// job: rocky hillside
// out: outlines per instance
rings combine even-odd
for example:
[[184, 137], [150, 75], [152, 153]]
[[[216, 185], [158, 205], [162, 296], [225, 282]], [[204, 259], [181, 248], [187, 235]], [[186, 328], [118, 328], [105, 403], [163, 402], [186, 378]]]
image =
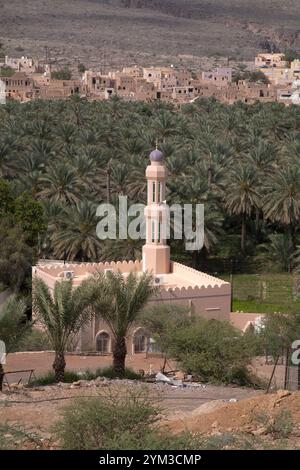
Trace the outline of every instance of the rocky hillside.
[[90, 66], [119, 67], [126, 63], [156, 64], [169, 63], [187, 65], [203, 63], [204, 57], [210, 58], [208, 66], [221, 57], [237, 60], [252, 59], [255, 53], [263, 49], [283, 50], [287, 48], [300, 49], [300, 11], [299, 0], [266, 0], [262, 2], [258, 0], [161, 0], [14, 0], [8, 1], [0, 0], [0, 41], [4, 43], [7, 53], [14, 54], [26, 53], [44, 58], [46, 46], [52, 58], [58, 63], [65, 64], [69, 61], [80, 61]]

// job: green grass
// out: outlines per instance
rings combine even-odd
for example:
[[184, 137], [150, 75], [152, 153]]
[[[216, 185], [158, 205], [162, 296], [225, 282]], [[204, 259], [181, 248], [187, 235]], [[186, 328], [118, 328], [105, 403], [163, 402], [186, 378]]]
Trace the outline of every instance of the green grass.
[[294, 306], [285, 304], [274, 304], [262, 303], [255, 301], [239, 300], [233, 299], [233, 311], [236, 312], [259, 313], [267, 313], [282, 312], [284, 313], [288, 311], [293, 310]]
[[[300, 277], [292, 274], [239, 274], [233, 276], [233, 310], [254, 313], [262, 313], [285, 312], [296, 311], [300, 309]], [[226, 280], [230, 280], [229, 276], [221, 276]]]
[[[65, 371], [64, 383], [70, 383], [75, 382], [79, 380], [93, 380], [99, 377], [103, 377], [107, 378], [112, 379], [118, 378], [114, 371], [112, 367], [107, 367], [102, 369], [100, 368], [93, 372], [89, 370], [82, 372], [69, 371]], [[50, 371], [45, 374], [40, 376], [34, 381], [30, 382], [30, 386], [43, 386], [55, 384], [55, 376], [53, 371]], [[126, 367], [125, 372], [124, 379], [135, 380], [141, 380], [142, 376], [131, 369], [127, 368]]]

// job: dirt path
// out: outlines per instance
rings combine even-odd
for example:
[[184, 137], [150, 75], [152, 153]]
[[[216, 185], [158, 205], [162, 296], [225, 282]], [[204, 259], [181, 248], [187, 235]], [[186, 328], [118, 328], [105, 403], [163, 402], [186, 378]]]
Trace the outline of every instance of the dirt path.
[[[6, 391], [0, 395], [0, 424], [8, 423], [22, 425], [28, 430], [37, 432], [45, 437], [49, 437], [51, 426], [58, 420], [61, 409], [77, 397], [96, 396], [106, 392], [108, 386], [120, 388], [138, 386], [137, 382], [127, 381], [106, 381], [97, 385], [85, 386], [76, 388], [69, 383], [62, 386], [49, 386], [32, 389], [25, 388], [18, 391]], [[223, 400], [225, 404], [232, 400], [239, 400], [256, 395], [260, 392], [245, 388], [218, 386], [209, 385], [202, 387], [173, 388], [167, 385], [146, 384], [150, 394], [163, 408], [166, 416], [171, 419], [198, 408], [202, 404], [216, 400]]]

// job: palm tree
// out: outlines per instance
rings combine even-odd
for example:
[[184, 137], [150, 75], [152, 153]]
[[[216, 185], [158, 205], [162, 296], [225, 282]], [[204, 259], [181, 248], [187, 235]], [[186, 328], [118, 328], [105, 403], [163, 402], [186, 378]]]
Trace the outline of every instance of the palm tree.
[[5, 173], [7, 157], [9, 156], [10, 150], [10, 149], [8, 145], [1, 142], [0, 145], [0, 176], [3, 176]]
[[278, 150], [276, 145], [269, 143], [262, 139], [258, 139], [255, 143], [252, 144], [247, 156], [247, 162], [254, 166], [256, 169], [259, 177], [261, 177], [267, 172], [269, 172], [272, 166], [276, 160], [276, 155]]
[[68, 122], [64, 122], [59, 124], [58, 128], [56, 130], [56, 134], [58, 139], [57, 143], [57, 147], [61, 147], [62, 148], [69, 145], [74, 141], [76, 137], [77, 131], [76, 127], [72, 124]]
[[58, 214], [55, 223], [55, 228], [51, 237], [54, 253], [59, 259], [66, 258], [70, 260], [91, 261], [95, 261], [99, 259], [101, 250], [101, 243], [97, 236], [96, 231], [97, 222], [96, 211], [97, 205], [85, 199], [72, 206], [67, 207]]
[[[246, 158], [247, 164], [255, 168], [257, 177], [257, 181], [260, 187], [261, 186], [265, 177], [265, 175], [270, 173], [276, 161], [277, 149], [276, 145], [269, 143], [264, 140], [259, 138], [253, 142], [247, 154]], [[256, 234], [258, 237], [260, 223], [259, 223], [261, 212], [261, 208], [257, 207], [256, 209], [255, 222]]]
[[17, 225], [15, 220], [11, 220], [7, 217], [1, 216], [0, 233], [0, 282], [8, 286], [16, 292], [26, 289], [29, 286], [26, 286], [28, 278], [31, 274], [31, 268], [36, 262], [36, 253], [35, 248], [29, 246], [28, 239], [28, 235]]
[[53, 202], [58, 202], [70, 204], [71, 203], [75, 203], [79, 200], [80, 190], [80, 184], [79, 179], [74, 169], [64, 162], [55, 163], [57, 164], [53, 164], [47, 169], [47, 173], [40, 179], [40, 181], [43, 188], [38, 195], [42, 199], [49, 199]]
[[128, 186], [128, 165], [125, 163], [119, 163], [116, 165], [111, 167], [111, 180], [113, 191], [119, 195], [123, 195], [126, 194]]
[[[19, 300], [16, 296], [11, 296], [6, 302], [0, 314], [0, 341], [2, 341], [5, 346], [5, 351], [6, 355], [14, 349], [19, 343], [26, 333], [31, 324], [27, 320], [26, 313], [26, 305], [23, 300]], [[3, 362], [4, 357], [1, 357], [4, 351], [1, 351], [1, 343], [0, 345], [0, 391], [2, 391], [4, 374]]]
[[152, 124], [152, 128], [155, 134], [159, 140], [165, 143], [167, 138], [173, 136], [178, 132], [179, 128], [179, 118], [175, 114], [165, 110], [163, 110], [157, 115]]
[[53, 363], [53, 367], [56, 381], [61, 383], [64, 379], [64, 374], [66, 365], [65, 356], [66, 350], [72, 339], [74, 339], [84, 324], [91, 319], [90, 300], [87, 294], [88, 290], [86, 282], [83, 282], [78, 288], [73, 288], [73, 284], [72, 280], [64, 281], [57, 281], [54, 287], [53, 296], [47, 284], [41, 278], [35, 277], [33, 281], [33, 310], [36, 315], [36, 321], [44, 327], [55, 352], [55, 358]]
[[136, 321], [149, 300], [155, 293], [157, 288], [153, 285], [153, 278], [151, 274], [147, 273], [139, 274], [132, 272], [126, 277], [119, 273], [108, 272], [104, 276], [103, 272], [98, 274], [90, 281], [91, 295], [93, 303], [94, 314], [100, 316], [110, 327], [114, 338], [113, 355], [113, 366], [115, 371], [119, 377], [124, 376], [125, 366], [125, 361], [127, 352], [126, 345], [126, 338], [130, 328]]
[[287, 227], [288, 233], [293, 247], [295, 246], [295, 242], [294, 238], [295, 234], [295, 228], [299, 222], [300, 212], [300, 169], [296, 166], [287, 166], [268, 178], [263, 188], [264, 193], [263, 202], [263, 210], [265, 217], [273, 222], [277, 222]]
[[245, 252], [246, 228], [246, 223], [247, 219], [251, 214], [253, 210], [259, 207], [260, 199], [260, 195], [257, 188], [257, 178], [256, 173], [253, 168], [247, 165], [239, 165], [232, 169], [227, 175], [227, 184], [225, 188], [225, 206], [230, 214], [240, 216], [242, 221], [241, 236], [241, 249], [244, 254]]
[[100, 259], [103, 261], [108, 261], [125, 260], [129, 261], [132, 260], [141, 259], [142, 253], [142, 246], [145, 242], [141, 239], [136, 240], [129, 238], [125, 240], [117, 238], [116, 240], [112, 240], [106, 239], [102, 247], [102, 253]]
[[294, 258], [297, 256], [297, 252], [294, 252], [292, 247], [290, 237], [286, 234], [282, 234], [274, 233], [269, 236], [268, 242], [263, 244], [258, 247], [259, 254], [256, 256], [256, 260], [261, 263], [264, 268], [268, 267], [270, 271], [278, 270], [280, 272], [291, 272], [294, 265], [298, 260]]

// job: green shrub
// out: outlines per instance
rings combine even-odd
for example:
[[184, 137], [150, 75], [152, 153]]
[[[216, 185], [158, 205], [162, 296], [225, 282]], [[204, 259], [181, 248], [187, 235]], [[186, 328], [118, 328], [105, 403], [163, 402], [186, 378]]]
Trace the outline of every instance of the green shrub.
[[[112, 379], [118, 378], [118, 376], [114, 370], [112, 366], [101, 369], [97, 369], [96, 373], [94, 378], [100, 376]], [[142, 377], [142, 375], [136, 372], [129, 368], [125, 368], [124, 376], [122, 378], [130, 380], [140, 380]]]
[[[31, 386], [40, 386], [51, 385], [56, 383], [54, 371], [50, 371], [45, 374], [40, 376], [35, 380], [30, 383]], [[75, 372], [71, 371], [65, 371], [64, 382], [67, 383], [71, 383], [78, 380], [83, 379], [83, 376]]]
[[65, 408], [62, 413], [62, 419], [55, 427], [55, 432], [59, 439], [63, 448], [84, 450], [91, 449], [125, 449], [130, 447], [137, 448], [143, 442], [146, 432], [154, 427], [158, 420], [160, 410], [147, 395], [142, 387], [139, 389], [122, 389], [120, 392], [109, 390], [105, 396], [97, 397], [90, 397], [87, 399], [80, 399]]
[[8, 66], [2, 66], [0, 70], [0, 76], [5, 77], [9, 77], [13, 76], [16, 72], [12, 67]]
[[[261, 436], [252, 436], [246, 433], [226, 433], [210, 436], [194, 434], [187, 432], [173, 435], [165, 429], [159, 426], [159, 421], [161, 410], [145, 389], [141, 387], [132, 389], [128, 388], [117, 391], [113, 389], [108, 389], [107, 394], [100, 397], [93, 397], [77, 400], [62, 410], [60, 419], [53, 429], [61, 449], [82, 450], [197, 450], [220, 450], [227, 449], [240, 450], [285, 448], [287, 444], [285, 441], [270, 442]], [[282, 417], [277, 416], [276, 424], [277, 436], [280, 428], [280, 437], [287, 437], [286, 416], [282, 423]]]
[[[98, 369], [94, 372], [87, 370], [83, 372], [65, 371], [65, 375], [64, 380], [65, 383], [71, 383], [80, 380], [93, 380], [99, 377], [105, 377], [111, 379], [118, 378], [114, 371], [112, 367], [106, 367], [108, 368]], [[40, 376], [34, 381], [30, 382], [32, 386], [40, 386], [51, 385], [56, 383], [55, 379], [55, 375], [53, 371], [50, 371], [45, 374]], [[130, 380], [138, 380], [142, 378], [142, 376], [131, 369], [127, 368], [125, 370], [125, 375], [123, 378]]]
[[27, 431], [18, 425], [0, 424], [0, 450], [19, 450], [23, 449], [26, 444], [29, 445], [35, 444], [36, 446], [41, 448], [43, 445], [43, 441], [37, 435]]
[[118, 450], [199, 450], [200, 441], [198, 436], [186, 432], [175, 436], [159, 428], [159, 419], [161, 410], [145, 389], [141, 386], [133, 389], [128, 388], [117, 391], [110, 388], [105, 396], [77, 400], [65, 408], [62, 412], [62, 417], [55, 426], [53, 430], [60, 443], [61, 448], [65, 449], [86, 450], [99, 450], [103, 449]]
[[53, 79], [62, 80], [71, 80], [72, 76], [72, 74], [71, 70], [66, 67], [65, 67], [62, 69], [57, 71], [53, 71], [51, 74], [51, 78]]
[[40, 351], [51, 350], [53, 349], [46, 333], [42, 331], [35, 328], [32, 328], [23, 338], [18, 345], [17, 351]]
[[174, 331], [170, 331], [170, 336], [172, 340], [172, 355], [180, 362], [182, 367], [186, 372], [191, 373], [201, 380], [206, 381], [229, 383], [234, 383], [240, 385], [249, 385], [252, 381], [247, 369], [253, 355], [253, 342], [247, 334], [243, 336], [241, 332], [237, 330], [228, 322], [222, 322], [215, 320], [198, 319], [194, 324]]
[[273, 438], [278, 439], [284, 439], [288, 438], [291, 434], [294, 428], [294, 422], [290, 410], [285, 410], [283, 409], [271, 416], [267, 413], [260, 413], [257, 417], [258, 421], [265, 426], [266, 430], [266, 434], [271, 434]]
[[248, 370], [247, 367], [242, 366], [242, 367], [237, 366], [230, 369], [224, 378], [224, 383], [228, 384], [232, 384], [240, 386], [252, 387], [258, 389], [267, 389], [267, 384], [265, 381]]

